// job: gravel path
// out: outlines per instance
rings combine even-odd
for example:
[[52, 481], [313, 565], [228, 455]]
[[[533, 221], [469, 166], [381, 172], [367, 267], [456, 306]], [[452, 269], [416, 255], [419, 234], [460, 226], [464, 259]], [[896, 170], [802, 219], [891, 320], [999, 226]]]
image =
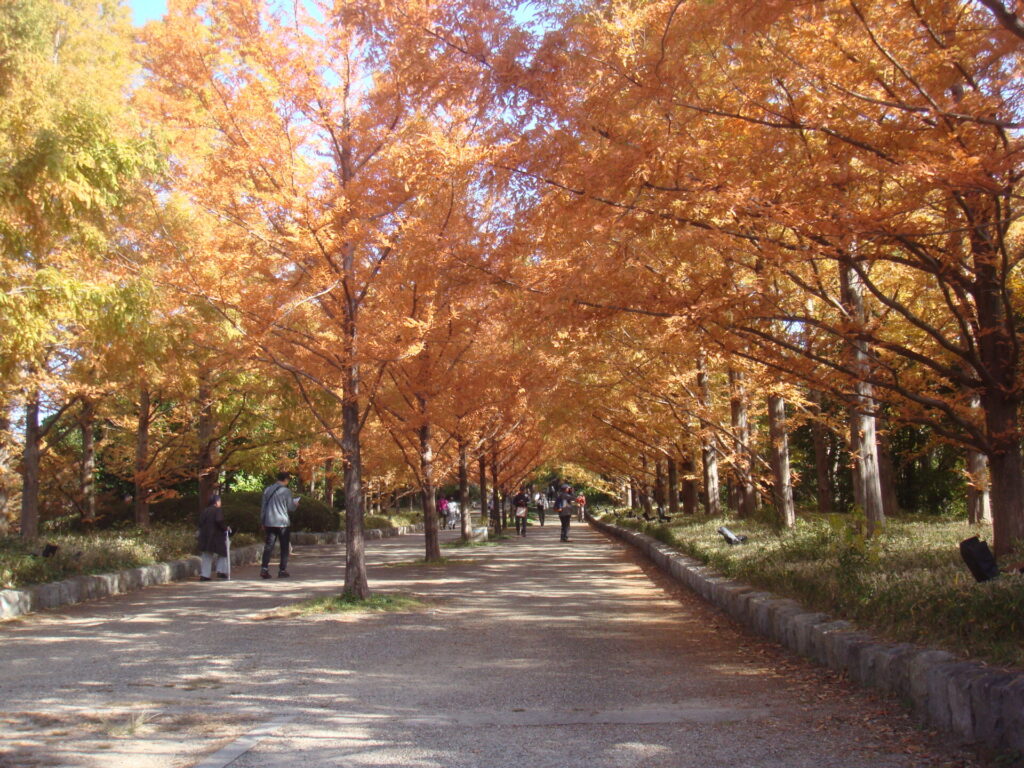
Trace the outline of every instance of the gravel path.
[[597, 533], [574, 524], [572, 544], [560, 544], [556, 524], [494, 546], [446, 552], [462, 562], [432, 568], [403, 564], [422, 556], [422, 535], [370, 542], [371, 584], [378, 590], [410, 592], [426, 598], [429, 607], [416, 612], [341, 617], [267, 618], [267, 611], [314, 594], [331, 594], [340, 588], [344, 552], [335, 547], [297, 547], [289, 580], [261, 581], [255, 568], [237, 568], [231, 582], [176, 584], [0, 624], [3, 676], [0, 682], [0, 766], [264, 768], [271, 766], [406, 766], [446, 768], [584, 768], [667, 767], [891, 768], [974, 765], [932, 734], [915, 730], [898, 710], [740, 631], [726, 617], [664, 580], [627, 550]]

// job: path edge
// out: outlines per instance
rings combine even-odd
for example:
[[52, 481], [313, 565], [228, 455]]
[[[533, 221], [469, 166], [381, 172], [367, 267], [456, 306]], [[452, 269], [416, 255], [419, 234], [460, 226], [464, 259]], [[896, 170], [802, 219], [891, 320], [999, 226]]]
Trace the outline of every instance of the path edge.
[[[182, 559], [103, 574], [78, 575], [61, 581], [45, 583], [19, 589], [0, 590], [0, 621], [43, 610], [48, 610], [135, 591], [151, 586], [198, 577], [201, 559], [196, 555]], [[341, 544], [347, 539], [344, 531], [320, 533], [295, 532], [291, 534], [292, 545]], [[233, 566], [249, 565], [258, 562], [263, 550], [263, 544], [255, 544], [231, 550], [231, 562]], [[379, 539], [422, 532], [423, 524], [364, 530], [365, 539]]]
[[728, 614], [746, 628], [828, 668], [844, 674], [858, 684], [897, 697], [911, 709], [918, 723], [955, 736], [964, 743], [999, 751], [1017, 751], [1024, 754], [1024, 674], [989, 667], [978, 661], [964, 661], [947, 652], [907, 643], [882, 642], [845, 621], [835, 620], [826, 614], [808, 610], [795, 600], [783, 598], [728, 578], [708, 566], [647, 535], [587, 516], [591, 525], [635, 547], [667, 575]]

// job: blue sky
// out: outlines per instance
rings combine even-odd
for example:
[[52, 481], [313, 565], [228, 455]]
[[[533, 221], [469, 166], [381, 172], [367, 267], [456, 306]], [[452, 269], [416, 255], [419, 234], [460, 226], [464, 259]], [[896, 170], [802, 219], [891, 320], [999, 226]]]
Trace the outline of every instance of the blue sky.
[[129, 0], [129, 4], [133, 12], [134, 24], [141, 25], [151, 20], [160, 18], [166, 11], [166, 0]]

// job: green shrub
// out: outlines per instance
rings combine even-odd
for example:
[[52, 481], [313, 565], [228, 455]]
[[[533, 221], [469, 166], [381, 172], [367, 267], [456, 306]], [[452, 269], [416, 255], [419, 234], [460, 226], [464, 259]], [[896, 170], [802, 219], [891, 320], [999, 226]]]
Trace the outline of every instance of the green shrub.
[[423, 524], [423, 513], [419, 511], [401, 510], [388, 512], [387, 516], [391, 522], [391, 526], [409, 526]]
[[384, 529], [393, 528], [401, 524], [391, 518], [381, 515], [375, 515], [371, 514], [364, 517], [364, 529]]
[[[856, 515], [840, 515], [827, 518], [813, 516], [799, 519], [794, 529], [779, 531], [769, 525], [746, 520], [677, 517], [671, 524], [652, 524], [633, 519], [616, 519], [617, 525], [645, 532], [729, 576], [801, 601], [805, 606], [853, 621], [891, 639], [933, 645], [1000, 664], [1024, 665], [1024, 574], [1006, 574], [991, 582], [976, 584], [959, 557], [958, 542], [977, 533], [990, 538], [990, 530], [935, 516], [891, 518], [884, 533], [869, 540], [862, 536]], [[716, 531], [723, 523], [750, 538], [743, 546], [729, 546]]]
[[[225, 493], [222, 498], [222, 506], [226, 522], [235, 532], [258, 533], [262, 491], [240, 491]], [[296, 511], [291, 514], [292, 530], [299, 531], [324, 532], [340, 530], [343, 526], [343, 515], [316, 499], [303, 496]], [[151, 518], [155, 523], [196, 525], [199, 512], [196, 496], [183, 496], [178, 498], [159, 502], [151, 506]]]

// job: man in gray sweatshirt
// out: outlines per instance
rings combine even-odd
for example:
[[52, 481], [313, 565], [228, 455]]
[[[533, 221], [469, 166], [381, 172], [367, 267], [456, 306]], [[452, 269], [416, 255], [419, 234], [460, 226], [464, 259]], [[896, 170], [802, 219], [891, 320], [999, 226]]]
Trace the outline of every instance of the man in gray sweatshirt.
[[260, 574], [262, 578], [270, 578], [269, 566], [275, 542], [280, 541], [280, 556], [279, 577], [288, 577], [287, 564], [289, 553], [290, 531], [290, 513], [295, 511], [299, 502], [299, 497], [292, 494], [287, 486], [291, 475], [287, 472], [282, 472], [277, 475], [277, 481], [266, 488], [263, 492], [260, 523], [266, 534]]

